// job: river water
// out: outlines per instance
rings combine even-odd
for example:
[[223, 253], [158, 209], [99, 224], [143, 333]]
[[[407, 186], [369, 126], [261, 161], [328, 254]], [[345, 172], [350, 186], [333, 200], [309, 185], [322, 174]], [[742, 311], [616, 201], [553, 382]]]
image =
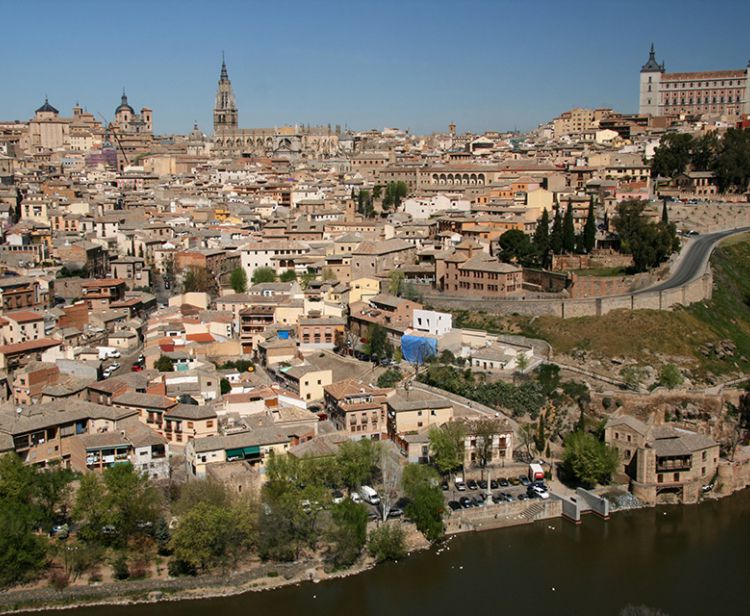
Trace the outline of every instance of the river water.
[[362, 574], [315, 584], [311, 583], [225, 598], [123, 607], [96, 607], [73, 610], [74, 616], [162, 616], [287, 615], [298, 614], [336, 616], [452, 615], [516, 613], [566, 615], [616, 615], [628, 605], [648, 605], [672, 616], [692, 614], [750, 614], [750, 489], [720, 501], [681, 507], [675, 506], [616, 513], [608, 523], [588, 516], [579, 527], [558, 519], [512, 528], [458, 536], [448, 543], [450, 549], [425, 551], [397, 563], [384, 564]]

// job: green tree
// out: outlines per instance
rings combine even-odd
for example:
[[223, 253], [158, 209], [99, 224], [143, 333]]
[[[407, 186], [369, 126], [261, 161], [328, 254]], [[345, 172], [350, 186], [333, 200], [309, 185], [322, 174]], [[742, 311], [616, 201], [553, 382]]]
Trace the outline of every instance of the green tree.
[[542, 387], [544, 394], [548, 396], [554, 392], [560, 385], [560, 369], [558, 365], [545, 363], [540, 365], [536, 372], [537, 372], [536, 376], [537, 380]]
[[389, 292], [393, 295], [400, 296], [402, 289], [404, 278], [404, 274], [402, 270], [395, 269], [390, 272], [389, 277]]
[[74, 473], [70, 470], [55, 465], [36, 472], [33, 487], [34, 497], [40, 516], [39, 525], [46, 531], [50, 531], [60, 513], [64, 513], [71, 490], [70, 485], [74, 478]]
[[729, 191], [742, 192], [747, 191], [750, 178], [750, 129], [738, 129], [730, 128], [725, 133], [719, 146], [712, 168], [716, 175], [720, 191], [725, 192]]
[[720, 145], [717, 135], [715, 131], [711, 131], [693, 140], [690, 165], [693, 171], [708, 171], [713, 169], [716, 163], [716, 159]]
[[274, 269], [270, 267], [259, 267], [254, 270], [252, 276], [252, 284], [269, 283], [276, 281], [276, 273]]
[[645, 204], [639, 201], [624, 201], [617, 206], [617, 214], [613, 221], [621, 242], [621, 249], [632, 254], [635, 271], [646, 271], [656, 266], [663, 261], [679, 247], [675, 226], [671, 223], [667, 224], [650, 221], [644, 213]]
[[251, 528], [247, 514], [236, 507], [228, 508], [219, 505], [201, 502], [183, 516], [179, 521], [171, 541], [171, 547], [176, 558], [197, 568], [205, 570], [220, 565], [225, 567], [230, 563], [235, 563], [237, 556], [251, 544]]
[[562, 248], [564, 252], [571, 253], [575, 251], [576, 239], [572, 204], [569, 202], [564, 215], [562, 233]]
[[351, 489], [355, 489], [370, 482], [375, 475], [380, 454], [380, 444], [369, 439], [363, 439], [358, 441], [346, 441], [340, 447], [337, 456], [338, 465], [343, 483]]
[[403, 375], [398, 368], [389, 368], [386, 372], [382, 373], [378, 378], [377, 382], [377, 386], [383, 388], [392, 388], [397, 384], [403, 379]]
[[400, 525], [393, 523], [386, 523], [373, 530], [370, 534], [368, 542], [368, 550], [378, 563], [388, 560], [398, 560], [402, 558], [406, 555], [405, 536], [403, 529]]
[[161, 372], [170, 372], [174, 371], [174, 360], [167, 356], [161, 355], [154, 365], [157, 370]]
[[501, 261], [508, 263], [517, 263], [524, 266], [530, 266], [536, 264], [536, 254], [534, 248], [527, 234], [518, 229], [511, 229], [503, 233], [498, 240], [498, 256]]
[[345, 499], [340, 503], [334, 505], [331, 514], [331, 527], [328, 532], [328, 539], [330, 543], [329, 557], [334, 566], [339, 567], [349, 566], [354, 563], [361, 553], [367, 539], [367, 528], [368, 514], [367, 510], [363, 505], [355, 503], [349, 499]]
[[382, 358], [386, 357], [387, 345], [387, 331], [383, 326], [377, 323], [371, 323], [368, 328], [368, 342], [370, 355], [377, 358]]
[[596, 242], [596, 224], [595, 220], [593, 198], [589, 205], [589, 209], [583, 231], [583, 247], [586, 253], [590, 254], [594, 250]]
[[564, 445], [563, 467], [567, 475], [572, 479], [588, 487], [606, 483], [610, 480], [612, 473], [616, 470], [619, 460], [617, 450], [596, 439], [592, 434], [580, 431], [571, 433], [565, 438]]
[[230, 285], [235, 293], [245, 293], [247, 289], [247, 273], [243, 267], [237, 267], [231, 272], [230, 279]]
[[279, 280], [282, 282], [292, 282], [297, 280], [297, 276], [296, 271], [292, 269], [288, 269], [280, 275]]
[[661, 140], [659, 145], [655, 150], [651, 165], [651, 171], [652, 177], [662, 176], [671, 178], [685, 171], [691, 159], [691, 152], [693, 148], [693, 139], [691, 135], [684, 133], [667, 133]]
[[464, 455], [466, 428], [464, 422], [452, 421], [439, 426], [432, 426], [428, 433], [430, 457], [431, 461], [443, 475], [454, 471], [462, 466], [464, 462]]
[[634, 366], [630, 365], [623, 368], [620, 373], [623, 380], [627, 387], [633, 390], [638, 390], [645, 376], [645, 372], [643, 368], [639, 366]]
[[541, 266], [546, 269], [550, 267], [551, 263], [551, 253], [549, 215], [547, 209], [544, 208], [541, 216], [537, 223], [533, 237], [532, 243], [535, 251], [539, 257]]
[[663, 202], [661, 218], [661, 222], [665, 225], [669, 225], [669, 215], [668, 210], [667, 199], [665, 198]]
[[561, 254], [563, 250], [563, 224], [560, 205], [555, 210], [555, 216], [554, 214], [552, 229], [550, 233], [550, 249], [555, 254]]
[[160, 495], [146, 476], [138, 473], [130, 463], [114, 465], [105, 470], [101, 479], [94, 475], [85, 475], [82, 479], [77, 495], [74, 510], [74, 517], [82, 522], [80, 536], [85, 540], [97, 542], [110, 542], [116, 545], [126, 545], [129, 539], [146, 533], [158, 521], [161, 505]]
[[445, 506], [437, 472], [432, 467], [416, 464], [408, 464], [403, 472], [402, 485], [405, 496], [409, 499], [405, 512], [414, 523], [419, 531], [432, 543], [444, 537], [445, 528], [443, 522], [443, 515]]
[[679, 368], [673, 364], [667, 364], [661, 367], [659, 375], [659, 383], [663, 386], [672, 389], [682, 384], [684, 380]]
[[225, 395], [230, 393], [232, 389], [231, 384], [226, 378], [221, 378], [220, 383], [220, 391], [222, 395]]

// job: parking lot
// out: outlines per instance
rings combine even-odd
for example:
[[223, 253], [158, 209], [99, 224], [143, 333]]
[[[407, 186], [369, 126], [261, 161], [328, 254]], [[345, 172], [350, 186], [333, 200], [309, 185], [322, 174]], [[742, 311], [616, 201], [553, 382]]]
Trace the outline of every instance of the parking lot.
[[[505, 502], [517, 502], [536, 498], [545, 499], [549, 498], [548, 487], [542, 482], [531, 482], [526, 475], [518, 475], [498, 474], [496, 478], [491, 478], [489, 484], [484, 480], [467, 479], [463, 490], [459, 489], [454, 477], [450, 482], [444, 482], [442, 487], [448, 509], [452, 511], [482, 506], [486, 504], [497, 504]], [[538, 487], [529, 489], [534, 485]]]

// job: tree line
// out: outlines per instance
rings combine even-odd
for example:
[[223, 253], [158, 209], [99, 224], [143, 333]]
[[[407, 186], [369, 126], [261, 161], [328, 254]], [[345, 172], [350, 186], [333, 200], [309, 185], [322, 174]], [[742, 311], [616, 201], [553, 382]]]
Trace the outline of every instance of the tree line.
[[523, 231], [519, 229], [508, 230], [498, 239], [498, 256], [502, 262], [515, 263], [525, 267], [540, 267], [546, 269], [551, 268], [553, 255], [570, 254], [588, 254], [596, 247], [596, 224], [593, 199], [589, 203], [587, 216], [584, 226], [580, 233], [575, 233], [574, 214], [572, 203], [568, 203], [563, 214], [561, 205], [556, 206], [551, 226], [548, 210], [544, 208], [531, 238]]
[[750, 179], [750, 129], [729, 128], [721, 138], [715, 131], [699, 136], [682, 133], [668, 133], [661, 140], [655, 151], [651, 164], [652, 177], [667, 177], [672, 178], [688, 170], [697, 171], [712, 171], [716, 176], [720, 192], [743, 192], [747, 190]]

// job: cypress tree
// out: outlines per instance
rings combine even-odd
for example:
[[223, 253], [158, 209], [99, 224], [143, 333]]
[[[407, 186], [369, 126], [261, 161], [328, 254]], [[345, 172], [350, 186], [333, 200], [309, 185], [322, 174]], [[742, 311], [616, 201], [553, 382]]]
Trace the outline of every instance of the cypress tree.
[[595, 246], [596, 238], [596, 226], [595, 221], [593, 201], [590, 201], [588, 213], [583, 232], [583, 247], [586, 253], [591, 253]]
[[533, 239], [533, 244], [536, 251], [540, 258], [542, 267], [548, 267], [550, 247], [549, 222], [549, 215], [547, 209], [544, 207], [541, 218], [538, 220]]
[[563, 251], [571, 253], [575, 250], [576, 238], [573, 217], [573, 208], [569, 201], [563, 220], [562, 243]]
[[554, 254], [561, 254], [563, 247], [563, 227], [559, 204], [555, 212], [552, 228], [550, 235], [550, 248]]
[[669, 223], [669, 217], [668, 212], [667, 201], [668, 200], [664, 199], [663, 204], [661, 219], [661, 220], [664, 225], [668, 225]]

